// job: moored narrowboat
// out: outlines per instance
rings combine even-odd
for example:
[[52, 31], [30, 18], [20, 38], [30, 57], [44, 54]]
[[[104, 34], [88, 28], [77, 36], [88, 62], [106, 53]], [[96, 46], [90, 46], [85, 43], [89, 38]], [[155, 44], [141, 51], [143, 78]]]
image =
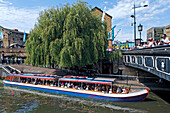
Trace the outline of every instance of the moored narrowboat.
[[41, 91], [54, 93], [82, 97], [94, 99], [104, 100], [108, 101], [119, 102], [126, 102], [137, 101], [141, 101], [145, 100], [145, 99], [149, 93], [149, 89], [137, 90], [121, 89], [121, 91], [118, 87], [116, 90], [114, 86], [113, 86], [115, 79], [95, 78], [82, 77], [72, 76], [65, 76], [60, 78], [55, 75], [34, 75], [26, 74], [20, 75], [10, 74], [12, 75], [7, 75], [6, 79], [3, 82], [5, 86], [17, 87], [22, 88], [36, 90]]

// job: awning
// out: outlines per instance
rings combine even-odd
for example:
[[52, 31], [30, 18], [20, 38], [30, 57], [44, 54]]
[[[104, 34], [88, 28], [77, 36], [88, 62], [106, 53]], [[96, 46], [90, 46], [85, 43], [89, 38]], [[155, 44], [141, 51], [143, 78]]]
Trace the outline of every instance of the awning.
[[86, 83], [101, 84], [110, 85], [112, 85], [113, 81], [105, 80], [101, 80], [87, 79], [81, 79], [67, 78], [60, 78], [59, 81], [71, 82], [75, 82]]
[[28, 78], [41, 79], [50, 80], [54, 80], [54, 78], [52, 77], [47, 77], [35, 76], [28, 76], [24, 75], [26, 76], [22, 75], [19, 77]]

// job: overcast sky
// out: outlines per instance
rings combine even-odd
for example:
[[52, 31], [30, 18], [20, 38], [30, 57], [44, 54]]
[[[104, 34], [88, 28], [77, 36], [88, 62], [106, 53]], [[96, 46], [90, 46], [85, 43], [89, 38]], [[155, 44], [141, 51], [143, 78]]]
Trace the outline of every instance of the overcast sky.
[[[106, 12], [113, 17], [112, 22], [112, 26], [117, 25], [116, 30], [115, 28], [116, 33], [120, 28], [121, 30], [118, 35], [117, 34], [116, 40], [124, 41], [128, 40], [132, 41], [133, 39], [133, 26], [131, 26], [131, 23], [133, 23], [133, 18], [129, 17], [134, 14], [133, 13], [132, 6], [133, 8], [134, 1], [136, 6], [140, 6], [146, 4], [149, 6], [147, 7], [143, 7], [136, 9], [137, 26], [140, 24], [142, 24], [144, 28], [142, 34], [142, 39], [145, 40], [146, 38], [146, 30], [152, 27], [160, 27], [170, 25], [170, 0], [84, 0], [85, 1], [90, 5], [92, 6], [92, 8], [96, 6], [102, 9], [102, 11], [106, 5]], [[39, 12], [45, 9], [52, 8], [50, 7], [62, 4], [66, 4], [68, 2], [71, 4], [76, 2], [76, 0], [0, 0], [0, 26], [1, 26], [12, 29], [19, 29], [19, 31], [25, 31], [29, 33], [30, 30], [34, 28], [34, 24], [35, 24], [39, 15]], [[139, 33], [137, 31], [137, 37], [139, 37]]]

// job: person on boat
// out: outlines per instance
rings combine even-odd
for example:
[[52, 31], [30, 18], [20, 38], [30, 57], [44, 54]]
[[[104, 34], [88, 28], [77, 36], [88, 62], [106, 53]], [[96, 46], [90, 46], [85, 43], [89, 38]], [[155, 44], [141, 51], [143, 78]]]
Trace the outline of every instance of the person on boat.
[[50, 85], [50, 81], [48, 80], [45, 85]]
[[122, 93], [127, 93], [127, 89], [125, 88], [123, 89], [121, 90], [123, 90]]
[[33, 79], [32, 80], [31, 78], [30, 83], [33, 84]]
[[35, 80], [34, 84], [37, 85], [39, 84], [38, 78], [37, 80]]
[[110, 87], [108, 86], [106, 86], [106, 93], [109, 93], [110, 89]]
[[86, 90], [89, 90], [89, 85], [87, 85], [86, 88]]
[[94, 86], [92, 84], [91, 89], [92, 90], [94, 90]]
[[82, 87], [84, 86], [80, 87], [81, 90], [85, 89]]
[[101, 88], [101, 86], [99, 86], [98, 89], [98, 91], [102, 91]]
[[40, 85], [43, 85], [43, 81], [41, 80], [39, 81]]
[[74, 87], [73, 83], [71, 83], [71, 87], [69, 88], [73, 88]]
[[78, 89], [78, 86], [77, 85], [73, 88]]
[[116, 93], [122, 93], [122, 88], [119, 86], [117, 89]]
[[78, 85], [77, 90], [80, 90], [80, 86], [79, 87]]
[[102, 92], [105, 93], [106, 91], [106, 90], [105, 86], [102, 86]]
[[65, 86], [66, 88], [68, 83], [66, 81]]
[[110, 87], [109, 94], [113, 93], [112, 92], [112, 89]]
[[61, 87], [64, 87], [64, 82], [62, 82], [61, 85]]
[[57, 83], [55, 81], [53, 86], [56, 87], [57, 85]]
[[53, 86], [53, 80], [50, 84], [50, 86]]
[[98, 91], [98, 86], [96, 86], [95, 89], [95, 91]]
[[67, 88], [70, 88], [70, 83], [67, 83]]

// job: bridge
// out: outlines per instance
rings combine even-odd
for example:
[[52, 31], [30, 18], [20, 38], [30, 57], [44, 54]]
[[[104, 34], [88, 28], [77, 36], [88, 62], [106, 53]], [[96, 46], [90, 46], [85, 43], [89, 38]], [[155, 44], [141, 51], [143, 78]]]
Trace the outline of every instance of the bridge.
[[122, 50], [123, 58], [123, 63], [127, 66], [133, 67], [139, 69], [146, 71], [158, 76], [159, 77], [164, 79], [168, 81], [170, 81], [170, 45], [167, 45], [163, 46], [159, 46], [155, 47], [147, 48], [132, 50]]

